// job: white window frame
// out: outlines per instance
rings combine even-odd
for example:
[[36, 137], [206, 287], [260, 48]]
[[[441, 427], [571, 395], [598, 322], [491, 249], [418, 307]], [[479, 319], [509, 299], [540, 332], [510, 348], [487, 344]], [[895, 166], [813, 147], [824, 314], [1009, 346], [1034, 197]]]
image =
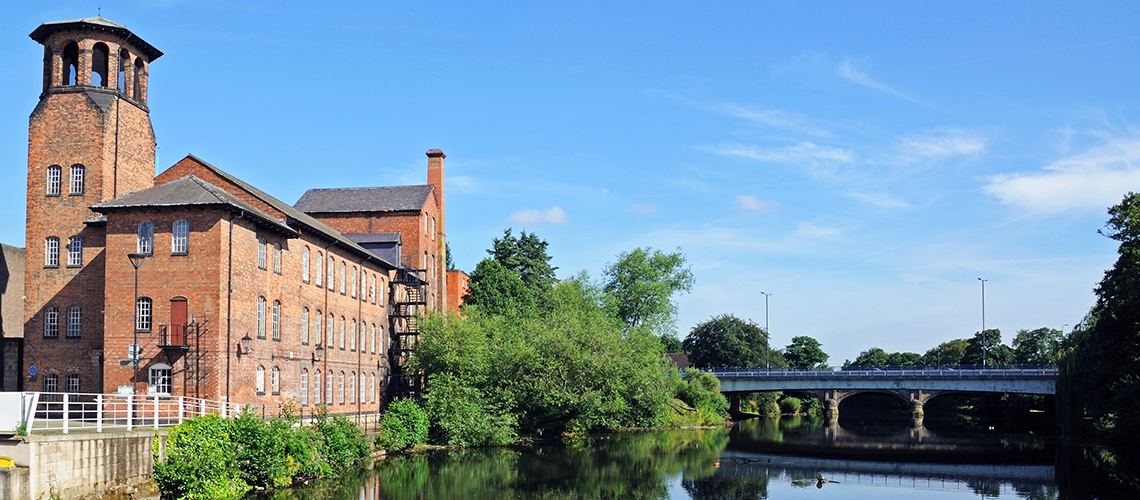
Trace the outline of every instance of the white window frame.
[[267, 269], [267, 264], [266, 247], [267, 243], [265, 238], [258, 236], [257, 239], [258, 248], [257, 249], [257, 264], [259, 269], [263, 270]]
[[58, 375], [54, 374], [49, 374], [44, 377], [44, 392], [58, 392]]
[[265, 392], [265, 370], [263, 366], [259, 365], [256, 369], [255, 382], [255, 390], [258, 395], [263, 395]]
[[339, 374], [339, 404], [344, 406], [345, 402], [345, 374], [342, 370]]
[[275, 274], [282, 275], [282, 246], [278, 243], [273, 243], [273, 271]]
[[280, 370], [278, 366], [273, 366], [271, 372], [271, 393], [274, 395], [279, 395], [281, 391], [281, 383]]
[[301, 406], [308, 406], [309, 400], [308, 392], [309, 390], [309, 381], [308, 379], [309, 373], [307, 368], [303, 368], [302, 371], [300, 381], [300, 395], [301, 393], [300, 402]]
[[309, 283], [310, 279], [310, 249], [307, 245], [303, 247], [302, 256], [303, 265], [302, 274], [302, 278], [304, 283]]
[[67, 325], [66, 336], [69, 338], [77, 338], [81, 337], [82, 328], [81, 315], [81, 308], [77, 306], [67, 309]]
[[137, 231], [137, 252], [150, 255], [153, 254], [153, 245], [154, 225], [152, 221], [144, 221], [139, 223]]
[[48, 167], [46, 174], [46, 188], [45, 192], [46, 196], [60, 196], [61, 192], [61, 182], [62, 168], [58, 165], [53, 165]]
[[323, 285], [323, 270], [324, 258], [322, 252], [318, 251], [316, 261], [315, 278], [314, 282], [315, 286], [322, 287]]
[[160, 395], [172, 395], [172, 366], [164, 364], [157, 364], [151, 366], [148, 372], [148, 393]]
[[315, 310], [314, 321], [315, 339], [314, 345], [322, 345], [323, 335], [323, 313], [319, 310]]
[[272, 313], [272, 340], [277, 341], [281, 341], [281, 321], [282, 307], [280, 301], [275, 300], [273, 304]]
[[322, 396], [323, 396], [321, 383], [322, 383], [321, 371], [318, 368], [314, 373], [314, 405], [320, 405], [322, 402]]
[[44, 338], [58, 338], [59, 334], [59, 312], [57, 308], [54, 307], [50, 307], [44, 310]]
[[136, 331], [141, 332], [150, 332], [152, 328], [153, 300], [148, 297], [139, 297], [136, 303]]
[[83, 264], [83, 240], [82, 236], [74, 236], [69, 238], [68, 247], [68, 258], [67, 267], [81, 267]]
[[84, 194], [85, 185], [84, 187], [85, 166], [81, 164], [75, 164], [70, 167], [70, 178], [69, 195], [80, 195]]
[[188, 253], [188, 247], [189, 225], [188, 221], [184, 219], [176, 220], [172, 225], [172, 231], [171, 250], [172, 254], [181, 255]]
[[325, 382], [326, 392], [325, 402], [328, 406], [334, 404], [334, 390], [333, 383], [332, 374], [326, 373], [326, 378]]
[[59, 267], [59, 247], [60, 241], [59, 237], [51, 236], [45, 239], [45, 267]]
[[77, 373], [67, 374], [66, 380], [66, 384], [65, 389], [67, 393], [77, 393], [81, 392], [81, 375]]
[[265, 339], [266, 327], [266, 300], [264, 296], [259, 296], [257, 300], [257, 311], [256, 337], [260, 339]]
[[301, 341], [302, 345], [309, 345], [310, 329], [309, 320], [310, 316], [310, 312], [307, 307], [303, 307], [302, 311], [301, 332]]
[[327, 276], [327, 284], [328, 290], [333, 291], [335, 290], [335, 259], [331, 255], [328, 257]]

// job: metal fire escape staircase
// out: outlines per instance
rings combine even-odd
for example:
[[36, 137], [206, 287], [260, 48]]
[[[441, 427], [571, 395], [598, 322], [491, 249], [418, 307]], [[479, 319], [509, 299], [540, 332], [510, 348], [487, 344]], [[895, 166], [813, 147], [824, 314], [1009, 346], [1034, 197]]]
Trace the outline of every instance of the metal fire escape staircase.
[[422, 374], [409, 372], [407, 365], [412, 353], [418, 344], [420, 332], [418, 322], [420, 315], [426, 312], [427, 269], [412, 269], [401, 267], [396, 274], [396, 279], [391, 282], [391, 295], [394, 299], [389, 317], [389, 330], [392, 334], [392, 344], [389, 350], [390, 364], [392, 368], [389, 394], [394, 398], [410, 397], [419, 395], [423, 387]]

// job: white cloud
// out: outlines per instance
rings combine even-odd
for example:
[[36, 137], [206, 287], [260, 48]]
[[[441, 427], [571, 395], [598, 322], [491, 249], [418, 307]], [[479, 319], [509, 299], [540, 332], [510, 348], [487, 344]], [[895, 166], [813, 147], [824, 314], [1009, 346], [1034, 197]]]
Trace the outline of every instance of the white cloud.
[[564, 224], [568, 222], [569, 216], [564, 210], [557, 206], [553, 206], [545, 210], [526, 209], [513, 212], [508, 218], [513, 222], [525, 225], [552, 224]]
[[636, 203], [631, 206], [632, 210], [637, 213], [647, 214], [656, 213], [660, 210], [658, 208], [655, 204], [649, 203]]
[[989, 178], [989, 183], [983, 187], [983, 192], [999, 198], [1002, 204], [1017, 208], [1033, 214], [1049, 215], [1068, 212], [1083, 213], [1104, 209], [1119, 202], [1127, 191], [1140, 191], [1140, 136], [1114, 138], [1082, 153], [1052, 162], [1039, 171], [996, 175]]
[[766, 109], [727, 103], [719, 105], [719, 109], [735, 117], [745, 119], [761, 126], [805, 133], [810, 135], [823, 136], [831, 136], [829, 132], [812, 124], [809, 119], [801, 115], [778, 109]]
[[808, 239], [830, 239], [840, 235], [843, 231], [843, 229], [817, 225], [810, 222], [801, 222], [794, 233], [794, 237]]
[[954, 156], [973, 156], [983, 153], [986, 148], [986, 143], [979, 135], [959, 130], [950, 130], [942, 132], [902, 138], [901, 153], [903, 160], [908, 161], [923, 159], [929, 159], [946, 158]]
[[851, 150], [817, 145], [806, 141], [796, 145], [783, 148], [765, 148], [756, 146], [733, 143], [726, 144], [716, 147], [700, 147], [706, 151], [725, 156], [733, 156], [762, 161], [793, 162], [808, 159], [850, 162], [857, 159], [858, 155]]
[[850, 192], [845, 194], [850, 198], [882, 208], [890, 209], [897, 208], [910, 208], [910, 204], [887, 193], [868, 193]]
[[736, 206], [742, 210], [750, 212], [765, 213], [771, 213], [776, 211], [779, 206], [776, 202], [759, 200], [757, 197], [750, 195], [738, 195], [736, 198]]
[[891, 95], [922, 104], [924, 103], [899, 91], [888, 85], [873, 79], [865, 73], [853, 67], [849, 59], [845, 59], [837, 66], [837, 72], [838, 76], [858, 84], [887, 93]]

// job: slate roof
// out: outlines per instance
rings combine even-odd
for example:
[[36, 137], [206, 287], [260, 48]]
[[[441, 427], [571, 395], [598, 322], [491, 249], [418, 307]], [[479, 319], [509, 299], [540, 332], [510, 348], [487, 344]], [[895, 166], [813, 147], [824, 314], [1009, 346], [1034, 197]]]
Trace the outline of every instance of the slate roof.
[[408, 211], [420, 211], [434, 188], [430, 185], [414, 185], [414, 186], [314, 189], [308, 190], [293, 207], [307, 213], [379, 212]]
[[148, 60], [152, 62], [163, 55], [162, 52], [134, 34], [124, 26], [98, 16], [69, 20], [43, 23], [29, 35], [32, 39], [42, 44], [52, 33], [77, 29], [87, 29], [111, 32], [124, 37], [125, 41], [133, 45], [147, 56]]
[[140, 191], [126, 194], [117, 198], [93, 205], [90, 209], [104, 214], [109, 212], [142, 208], [211, 207], [227, 207], [231, 209], [244, 211], [248, 216], [263, 225], [294, 238], [299, 234], [284, 222], [258, 209], [221, 188], [193, 175], [188, 175], [166, 183]]
[[380, 233], [345, 233], [344, 236], [355, 242], [360, 244], [381, 243], [402, 243], [401, 233], [397, 232], [382, 232]]

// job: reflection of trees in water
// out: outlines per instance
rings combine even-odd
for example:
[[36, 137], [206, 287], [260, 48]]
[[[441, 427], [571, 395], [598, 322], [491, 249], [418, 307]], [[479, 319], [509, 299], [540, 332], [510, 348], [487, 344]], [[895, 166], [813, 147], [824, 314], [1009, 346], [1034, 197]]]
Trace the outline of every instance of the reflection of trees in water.
[[1017, 494], [1018, 498], [1023, 498], [1029, 500], [1056, 500], [1059, 496], [1059, 491], [1056, 485], [1027, 484], [1015, 483], [1012, 485]]
[[682, 479], [682, 486], [693, 500], [746, 500], [767, 498], [768, 476], [754, 477], [733, 477], [718, 475], [712, 475], [699, 478], [689, 479]]
[[1133, 499], [1140, 498], [1140, 450], [1119, 448], [1113, 449], [1098, 447], [1064, 446], [1058, 449], [1056, 471], [1056, 475], [1058, 486], [1064, 498]]

